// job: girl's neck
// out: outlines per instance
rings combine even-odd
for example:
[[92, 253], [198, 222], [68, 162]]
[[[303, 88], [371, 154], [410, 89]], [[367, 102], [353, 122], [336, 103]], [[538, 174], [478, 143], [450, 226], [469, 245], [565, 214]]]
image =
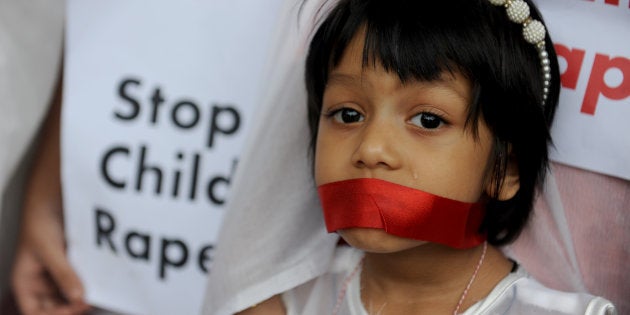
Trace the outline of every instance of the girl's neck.
[[[482, 252], [482, 246], [464, 250], [457, 250], [433, 243], [429, 243], [409, 250], [386, 254], [366, 253], [361, 276], [362, 299], [368, 313], [379, 311], [383, 314], [452, 314], [480, 259]], [[487, 252], [476, 277], [460, 309], [461, 313], [479, 300], [484, 298], [509, 272], [512, 266], [509, 260], [498, 250], [489, 245]]]

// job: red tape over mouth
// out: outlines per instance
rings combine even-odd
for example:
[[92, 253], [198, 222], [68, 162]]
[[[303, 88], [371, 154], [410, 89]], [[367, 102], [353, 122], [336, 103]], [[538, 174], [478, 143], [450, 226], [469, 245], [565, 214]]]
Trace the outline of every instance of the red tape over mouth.
[[383, 229], [386, 233], [401, 237], [438, 243], [452, 247], [461, 249], [474, 247], [484, 242], [486, 237], [478, 232], [484, 213], [482, 203], [467, 203], [438, 196], [419, 190], [377, 179], [369, 178], [361, 178], [329, 183], [318, 187], [318, 191], [328, 232], [334, 232], [342, 229], [353, 228], [370, 228]]

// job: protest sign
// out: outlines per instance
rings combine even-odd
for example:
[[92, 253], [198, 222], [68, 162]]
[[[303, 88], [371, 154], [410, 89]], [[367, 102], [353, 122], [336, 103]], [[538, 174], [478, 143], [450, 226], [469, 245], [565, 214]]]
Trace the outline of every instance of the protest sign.
[[559, 105], [552, 133], [554, 144], [551, 157], [554, 161], [597, 172], [630, 180], [630, 125], [626, 122], [630, 114], [630, 42], [627, 37], [630, 26], [630, 5], [628, 0], [567, 1], [559, 0], [537, 1], [556, 46], [562, 75], [562, 88]]
[[263, 74], [277, 14], [283, 1], [184, 1], [69, 0], [67, 12], [66, 49], [62, 119], [62, 177], [65, 221], [69, 258], [85, 285], [88, 301], [97, 306], [130, 314], [197, 314], [200, 309], [208, 272], [212, 272], [213, 251], [232, 177], [236, 168], [244, 138], [262, 90]]

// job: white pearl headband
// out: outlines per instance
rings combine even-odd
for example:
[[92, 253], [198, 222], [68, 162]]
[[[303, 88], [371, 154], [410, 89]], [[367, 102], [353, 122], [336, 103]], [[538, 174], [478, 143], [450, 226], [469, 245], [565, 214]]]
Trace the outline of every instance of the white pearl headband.
[[550, 60], [549, 60], [545, 45], [546, 30], [543, 23], [530, 17], [530, 9], [528, 4], [522, 0], [487, 0], [492, 4], [496, 6], [505, 6], [508, 17], [514, 23], [522, 24], [523, 28], [523, 38], [529, 43], [535, 45], [538, 51], [543, 75], [543, 106], [545, 103], [548, 96], [551, 79], [551, 75]]

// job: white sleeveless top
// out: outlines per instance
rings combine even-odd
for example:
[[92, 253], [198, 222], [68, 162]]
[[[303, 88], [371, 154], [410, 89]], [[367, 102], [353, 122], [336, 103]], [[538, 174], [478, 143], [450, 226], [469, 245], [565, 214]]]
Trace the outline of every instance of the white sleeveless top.
[[[600, 297], [596, 297], [585, 293], [571, 293], [554, 290], [544, 286], [530, 276], [526, 271], [519, 267], [516, 271], [510, 273], [501, 281], [497, 285], [486, 298], [478, 302], [466, 310], [462, 315], [501, 314], [533, 314], [556, 315], [580, 314], [591, 315], [615, 315], [616, 311], [612, 303]], [[368, 315], [361, 301], [360, 294], [360, 271], [354, 276], [348, 277], [357, 267], [363, 256], [363, 252], [352, 248], [338, 248], [329, 270], [326, 274], [284, 293], [282, 297], [287, 309], [287, 315], [309, 315], [332, 314], [340, 295], [344, 297], [337, 312], [340, 315]], [[347, 280], [345, 294], [340, 294]]]

